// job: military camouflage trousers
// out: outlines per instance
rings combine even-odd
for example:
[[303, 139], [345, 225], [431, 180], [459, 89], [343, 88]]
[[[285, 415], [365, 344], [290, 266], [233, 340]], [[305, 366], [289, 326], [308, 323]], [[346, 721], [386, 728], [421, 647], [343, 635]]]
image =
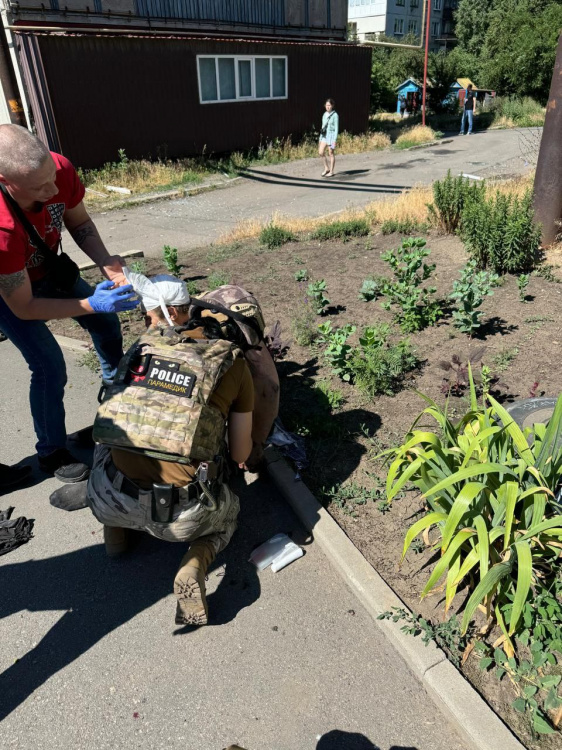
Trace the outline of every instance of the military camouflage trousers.
[[111, 461], [111, 450], [108, 446], [97, 445], [94, 454], [94, 465], [88, 481], [88, 503], [94, 515], [100, 523], [108, 526], [127, 528], [144, 531], [162, 540], [176, 542], [189, 542], [204, 536], [213, 543], [217, 554], [227, 546], [237, 526], [237, 519], [240, 507], [238, 498], [226, 484], [221, 485], [217, 499], [217, 511], [211, 511], [195, 499], [187, 499], [187, 493], [180, 492], [180, 499], [174, 510], [172, 523], [161, 523], [153, 521], [151, 515], [151, 491], [140, 491], [137, 499], [119, 491], [124, 476], [118, 470], [113, 481], [109, 478], [106, 468]]

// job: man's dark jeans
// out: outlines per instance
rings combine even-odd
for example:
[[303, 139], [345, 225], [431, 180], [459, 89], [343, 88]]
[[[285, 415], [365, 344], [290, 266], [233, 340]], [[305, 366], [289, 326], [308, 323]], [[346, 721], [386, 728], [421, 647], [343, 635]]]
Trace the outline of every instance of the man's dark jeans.
[[[64, 390], [67, 380], [65, 362], [61, 349], [45, 323], [37, 320], [22, 320], [16, 317], [0, 296], [0, 329], [20, 351], [26, 361], [31, 372], [30, 397], [31, 412], [37, 437], [36, 449], [39, 456], [45, 456], [66, 445]], [[94, 314], [79, 317], [75, 319], [83, 329], [89, 332], [100, 362], [104, 380], [112, 380], [122, 355], [122, 338], [118, 316], [114, 314]], [[34, 283], [34, 295], [38, 297], [83, 299], [93, 295], [93, 290], [81, 277], [68, 295], [56, 291], [46, 282]]]

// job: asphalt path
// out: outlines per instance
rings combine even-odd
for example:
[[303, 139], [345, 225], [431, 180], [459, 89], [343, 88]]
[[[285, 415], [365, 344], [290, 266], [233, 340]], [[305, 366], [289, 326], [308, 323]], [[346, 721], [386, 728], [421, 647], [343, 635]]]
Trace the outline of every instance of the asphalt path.
[[[417, 184], [428, 184], [446, 175], [448, 169], [454, 174], [465, 173], [486, 177], [498, 177], [522, 174], [532, 168], [538, 145], [538, 128], [524, 131], [512, 130], [488, 131], [462, 137], [457, 135], [429, 148], [404, 151], [377, 151], [338, 157], [336, 177], [329, 179], [321, 178], [320, 159], [309, 159], [272, 166], [257, 167], [247, 171], [229, 187], [178, 200], [157, 202], [124, 210], [115, 210], [95, 215], [95, 221], [108, 248], [113, 254], [131, 250], [142, 250], [148, 256], [159, 256], [165, 243], [183, 250], [195, 248], [214, 242], [241, 221], [255, 218], [266, 220], [276, 213], [289, 216], [318, 216], [333, 213], [349, 207], [356, 207], [397, 194]], [[80, 260], [85, 258], [66, 236], [65, 249]]]
[[[68, 514], [49, 505], [48, 496], [58, 483], [39, 473], [33, 454], [34, 438], [27, 400], [28, 373], [21, 357], [10, 343], [0, 343], [0, 413], [1, 461], [15, 463], [27, 457], [36, 470], [29, 486], [0, 498], [0, 508], [15, 506], [14, 517], [22, 515], [35, 519], [34, 539], [0, 559], [0, 744], [2, 748], [84, 750], [220, 750], [233, 742], [253, 750], [467, 750], [397, 654], [334, 572], [324, 554], [310, 541], [291, 512], [267, 482], [252, 475], [236, 483], [243, 507], [239, 529], [229, 547], [218, 559], [209, 577], [211, 625], [195, 630], [175, 627], [172, 581], [185, 545], [166, 544], [140, 534], [134, 550], [119, 562], [105, 557], [100, 526], [87, 509]], [[95, 411], [98, 380], [89, 370], [77, 366], [73, 354], [67, 354], [69, 377], [66, 400], [68, 430], [88, 425]], [[279, 531], [289, 532], [307, 550], [304, 557], [280, 573], [258, 572], [247, 562], [251, 549]]]

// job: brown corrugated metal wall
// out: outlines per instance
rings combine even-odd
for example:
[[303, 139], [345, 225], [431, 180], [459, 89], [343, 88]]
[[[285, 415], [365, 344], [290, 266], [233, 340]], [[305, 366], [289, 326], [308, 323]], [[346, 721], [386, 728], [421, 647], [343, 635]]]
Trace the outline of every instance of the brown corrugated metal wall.
[[[370, 56], [369, 49], [348, 45], [280, 44], [266, 42], [101, 36], [75, 36], [41, 35], [38, 40], [62, 151], [78, 166], [91, 168], [116, 159], [118, 149], [123, 147], [130, 158], [166, 156], [175, 157], [212, 152], [217, 153], [255, 147], [262, 141], [291, 134], [298, 137], [315, 125], [319, 127], [325, 99], [329, 97], [336, 99], [342, 129], [355, 133], [366, 130], [369, 110]], [[199, 104], [196, 58], [198, 54], [288, 55], [288, 100]]]

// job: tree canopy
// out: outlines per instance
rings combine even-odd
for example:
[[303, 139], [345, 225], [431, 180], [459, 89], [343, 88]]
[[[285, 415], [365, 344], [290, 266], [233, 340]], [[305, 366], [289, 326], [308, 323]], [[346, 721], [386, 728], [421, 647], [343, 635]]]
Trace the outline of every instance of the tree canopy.
[[[449, 74], [452, 81], [459, 77], [470, 77], [478, 87], [495, 90], [500, 95], [530, 96], [543, 104], [547, 101], [559, 34], [562, 29], [562, 0], [460, 0], [455, 16], [458, 45], [447, 53], [431, 54], [429, 66], [430, 76], [439, 84], [440, 92], [432, 98], [437, 102], [445, 86], [444, 80]], [[373, 111], [380, 109], [394, 109], [396, 105], [396, 86], [409, 77], [422, 80], [424, 54], [422, 49], [407, 49], [374, 47], [371, 82], [371, 103]], [[414, 44], [420, 40], [408, 35], [401, 40], [405, 44]]]

